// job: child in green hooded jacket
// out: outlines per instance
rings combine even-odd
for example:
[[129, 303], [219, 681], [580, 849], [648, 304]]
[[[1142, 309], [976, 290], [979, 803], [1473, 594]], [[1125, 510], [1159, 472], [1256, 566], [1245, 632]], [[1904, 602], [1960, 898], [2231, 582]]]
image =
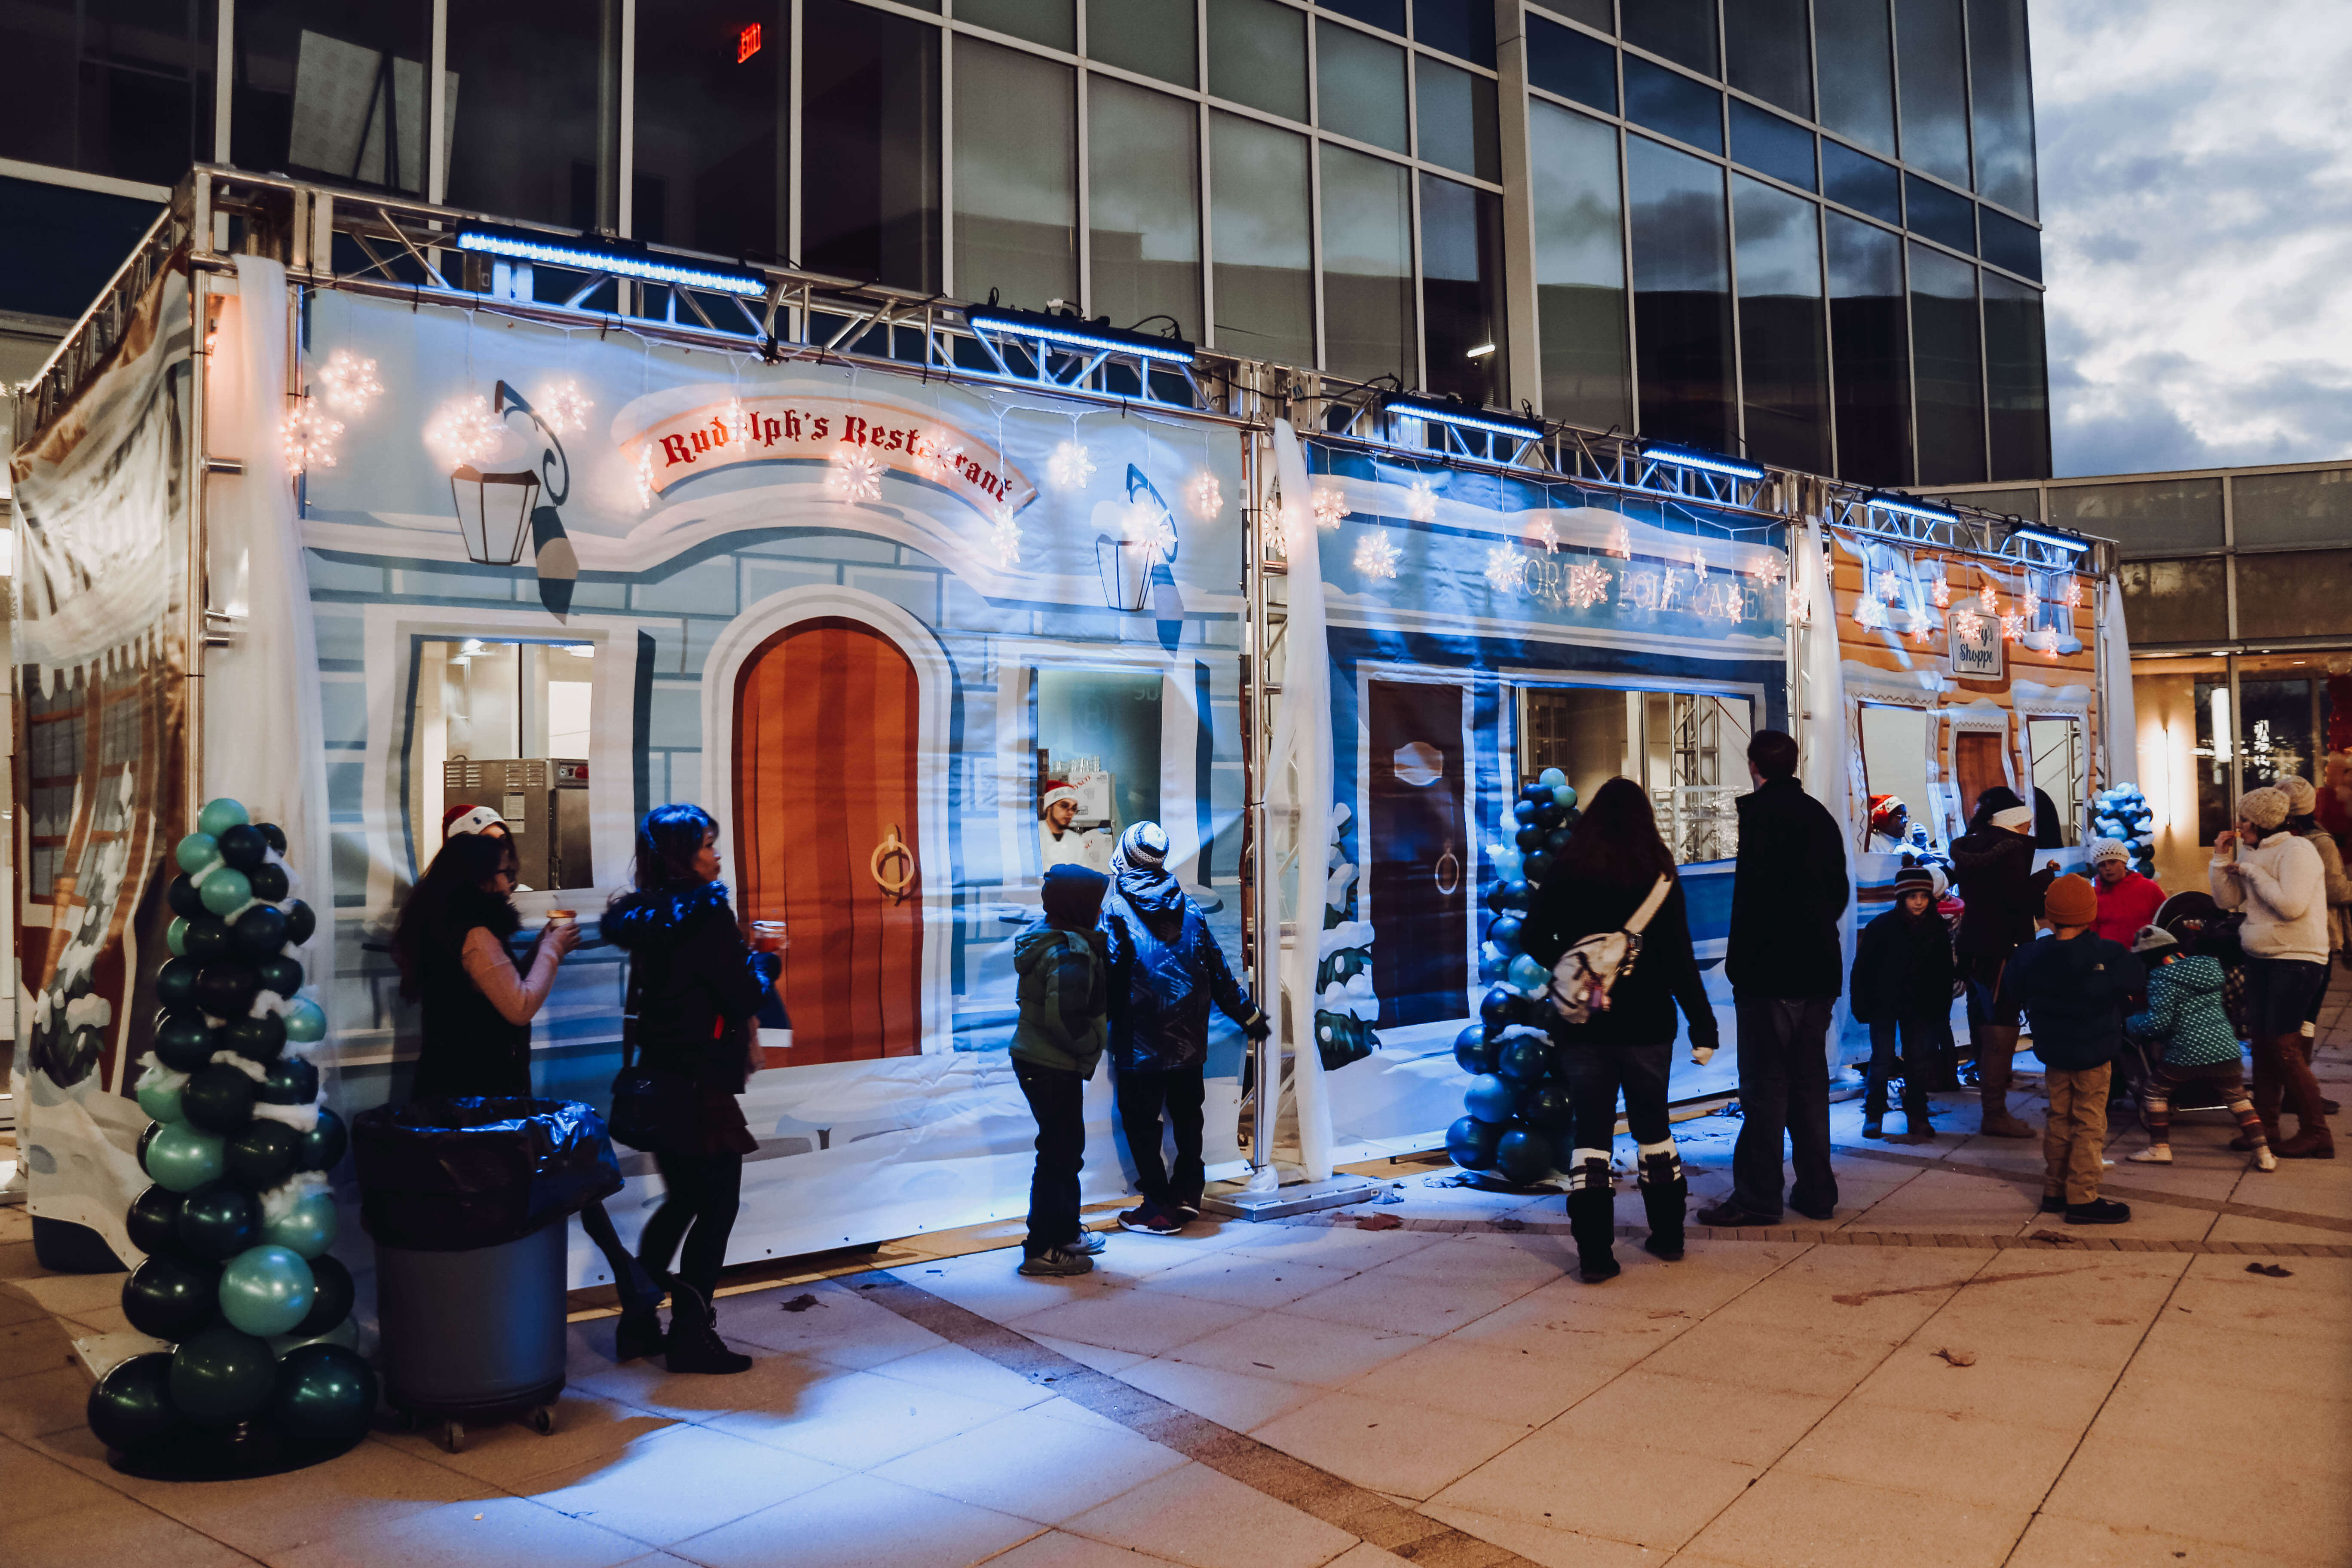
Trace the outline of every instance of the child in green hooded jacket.
[[1080, 865], [1062, 864], [1048, 868], [1042, 885], [1042, 910], [1013, 939], [1019, 1015], [1010, 1049], [1014, 1073], [1038, 1124], [1024, 1258], [1019, 1270], [1024, 1275], [1058, 1277], [1089, 1273], [1103, 1241], [1080, 1225], [1080, 1183], [1085, 1139], [1083, 1093], [1104, 1051], [1108, 990], [1104, 936], [1097, 923], [1109, 879]]

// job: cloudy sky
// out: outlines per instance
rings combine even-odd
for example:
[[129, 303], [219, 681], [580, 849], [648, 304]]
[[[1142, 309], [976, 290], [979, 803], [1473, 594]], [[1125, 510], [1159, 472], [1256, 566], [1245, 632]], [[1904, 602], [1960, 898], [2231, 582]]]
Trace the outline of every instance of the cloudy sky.
[[2056, 471], [2061, 476], [2299, 461], [2352, 456], [2352, 28], [2347, 0], [2032, 0]]

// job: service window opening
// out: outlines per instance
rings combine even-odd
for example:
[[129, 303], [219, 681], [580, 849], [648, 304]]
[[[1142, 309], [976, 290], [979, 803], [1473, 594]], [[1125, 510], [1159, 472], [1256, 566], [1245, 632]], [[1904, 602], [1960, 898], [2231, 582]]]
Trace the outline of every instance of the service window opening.
[[419, 644], [410, 800], [418, 873], [439, 848], [444, 813], [455, 805], [488, 805], [504, 818], [516, 841], [521, 887], [540, 891], [595, 887], [589, 831], [590, 767], [595, 646], [465, 638]]
[[1136, 822], [1160, 818], [1162, 723], [1162, 679], [1158, 673], [1054, 668], [1036, 672], [1036, 813], [1041, 867], [1071, 862], [1107, 871], [1120, 833]]
[[1560, 768], [1582, 802], [1612, 777], [1625, 776], [1641, 784], [1651, 798], [1661, 833], [1680, 865], [1730, 858], [1737, 855], [1736, 797], [1750, 788], [1744, 759], [1754, 724], [1754, 700], [1745, 695], [1633, 690], [1599, 687], [1522, 687], [1518, 689], [1519, 784], [1523, 788], [1548, 768]]

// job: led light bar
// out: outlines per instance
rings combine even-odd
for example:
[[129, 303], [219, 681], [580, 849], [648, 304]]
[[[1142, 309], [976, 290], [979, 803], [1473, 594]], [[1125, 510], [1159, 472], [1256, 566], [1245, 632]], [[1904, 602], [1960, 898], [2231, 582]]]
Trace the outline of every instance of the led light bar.
[[2021, 523], [2012, 526], [2010, 531], [2011, 538], [2030, 541], [2070, 553], [2084, 553], [2089, 550], [2089, 542], [2084, 539], [2032, 524]]
[[1916, 518], [1928, 521], [1956, 524], [1959, 521], [1958, 514], [1950, 510], [1917, 500], [1910, 497], [1885, 493], [1874, 493], [1865, 498], [1866, 508]]
[[997, 308], [967, 310], [966, 321], [975, 331], [1042, 340], [1076, 348], [1130, 353], [1152, 362], [1183, 365], [1194, 363], [1195, 345], [1178, 338], [1167, 338], [1101, 326], [1080, 318]]
[[1723, 475], [1742, 480], [1761, 481], [1766, 476], [1766, 470], [1762, 466], [1706, 451], [1667, 445], [1644, 443], [1640, 449], [1644, 460]]
[[764, 297], [770, 285], [757, 273], [716, 268], [686, 260], [670, 260], [643, 247], [596, 244], [497, 226], [461, 223], [456, 243], [461, 250], [519, 260], [572, 268], [586, 271], [751, 298]]
[[1389, 395], [1382, 402], [1388, 413], [1527, 441], [1542, 439], [1546, 427], [1539, 423], [1509, 418], [1466, 406], [1435, 403], [1408, 396]]

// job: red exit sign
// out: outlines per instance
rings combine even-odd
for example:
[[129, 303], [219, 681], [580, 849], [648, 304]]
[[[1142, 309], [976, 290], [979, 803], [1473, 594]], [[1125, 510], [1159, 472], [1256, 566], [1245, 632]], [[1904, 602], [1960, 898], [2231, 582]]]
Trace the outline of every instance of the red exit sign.
[[760, 51], [762, 46], [761, 26], [755, 23], [743, 27], [739, 34], [738, 43], [737, 64], [747, 61]]

